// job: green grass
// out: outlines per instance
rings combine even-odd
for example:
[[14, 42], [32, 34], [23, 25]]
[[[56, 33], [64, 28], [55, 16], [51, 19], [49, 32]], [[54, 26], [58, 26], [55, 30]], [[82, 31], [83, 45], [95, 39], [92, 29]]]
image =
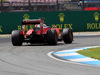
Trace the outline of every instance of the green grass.
[[96, 47], [98, 48], [92, 48], [90, 49], [77, 51], [77, 53], [81, 54], [85, 56], [86, 56], [100, 60], [100, 47]]

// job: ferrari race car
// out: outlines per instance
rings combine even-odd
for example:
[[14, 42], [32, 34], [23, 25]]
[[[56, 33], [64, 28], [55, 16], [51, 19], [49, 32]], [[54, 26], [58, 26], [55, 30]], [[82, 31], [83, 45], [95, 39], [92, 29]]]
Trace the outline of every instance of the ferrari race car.
[[62, 30], [61, 28], [52, 28], [49, 26], [48, 26], [45, 24], [44, 23], [43, 19], [31, 19], [29, 20], [23, 20], [22, 23], [22, 30], [14, 30], [12, 31], [11, 40], [13, 45], [16, 46], [21, 46], [23, 42], [32, 43], [30, 44], [35, 43], [46, 43], [50, 45], [56, 45], [58, 41], [62, 41], [62, 40], [66, 43], [72, 43], [73, 39], [73, 33], [71, 29], [70, 28], [66, 28]]

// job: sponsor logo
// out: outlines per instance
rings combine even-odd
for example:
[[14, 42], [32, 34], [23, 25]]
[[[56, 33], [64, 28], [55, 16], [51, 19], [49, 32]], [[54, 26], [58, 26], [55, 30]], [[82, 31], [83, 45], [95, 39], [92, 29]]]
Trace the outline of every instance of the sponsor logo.
[[30, 16], [28, 14], [24, 14], [24, 17], [23, 15], [24, 20], [29, 20]]
[[60, 22], [64, 22], [64, 17], [65, 17], [64, 13], [61, 13], [57, 16], [59, 16]]
[[95, 21], [98, 22], [99, 18], [99, 14], [100, 13], [96, 12], [94, 14]]
[[2, 26], [0, 26], [0, 32], [2, 32], [2, 28], [1, 30]]
[[[8, 0], [2, 0], [2, 2], [6, 1]], [[0, 1], [1, 3], [1, 0]]]
[[87, 29], [89, 30], [100, 29], [100, 23], [98, 23], [99, 19], [99, 15], [100, 15], [98, 12], [96, 12], [93, 14], [94, 16], [95, 23], [87, 23]]
[[72, 26], [74, 24], [66, 24], [66, 22], [64, 22], [65, 18], [65, 14], [63, 13], [59, 13], [58, 16], [61, 23], [57, 24], [59, 23], [56, 24], [52, 24], [52, 28], [63, 28], [61, 29], [65, 28], [69, 28], [73, 29]]

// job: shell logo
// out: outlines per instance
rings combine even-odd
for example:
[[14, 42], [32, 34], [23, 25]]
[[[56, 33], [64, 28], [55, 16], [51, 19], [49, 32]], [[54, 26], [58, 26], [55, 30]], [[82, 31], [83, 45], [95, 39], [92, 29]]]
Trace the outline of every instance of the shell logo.
[[64, 13], [61, 13], [57, 16], [59, 16], [60, 22], [64, 22], [64, 15], [65, 17]]
[[97, 11], [96, 13], [95, 11], [94, 16], [96, 23], [99, 19], [99, 15], [100, 15]]

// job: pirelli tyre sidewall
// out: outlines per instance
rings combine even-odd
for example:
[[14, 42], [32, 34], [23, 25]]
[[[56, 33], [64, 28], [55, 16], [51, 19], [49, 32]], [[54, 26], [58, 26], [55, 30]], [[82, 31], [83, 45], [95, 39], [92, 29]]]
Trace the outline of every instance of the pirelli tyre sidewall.
[[19, 30], [14, 30], [12, 31], [11, 40], [13, 45], [16, 46], [21, 46], [23, 41], [23, 35], [20, 34], [21, 31]]
[[56, 45], [57, 43], [57, 37], [58, 39], [56, 30], [48, 30], [47, 33], [47, 43], [50, 45]]
[[66, 44], [72, 43], [73, 39], [73, 33], [71, 29], [70, 28], [66, 28], [64, 29], [63, 30], [63, 39]]

